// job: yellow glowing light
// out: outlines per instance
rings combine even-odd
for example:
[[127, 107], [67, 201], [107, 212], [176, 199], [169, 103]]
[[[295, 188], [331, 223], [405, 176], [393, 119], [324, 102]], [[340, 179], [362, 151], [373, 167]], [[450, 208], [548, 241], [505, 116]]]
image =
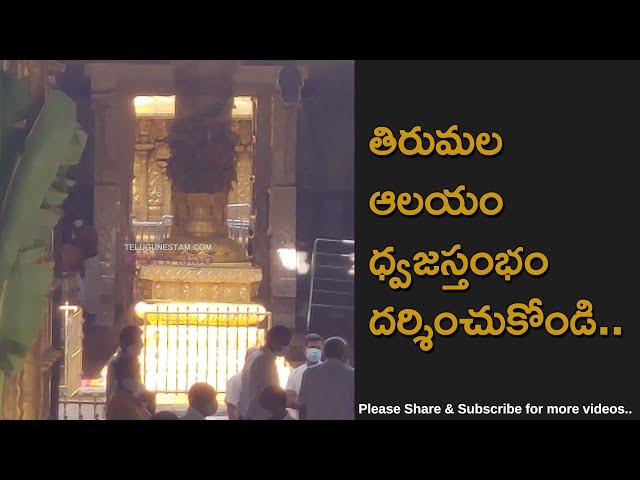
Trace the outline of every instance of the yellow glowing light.
[[[175, 108], [176, 98], [174, 94], [170, 96], [136, 96], [134, 99], [134, 105], [136, 116], [141, 117], [164, 118], [175, 118]], [[238, 96], [234, 98], [234, 105], [232, 111], [232, 117], [242, 119], [251, 119], [253, 116], [253, 101], [251, 96]]]
[[81, 383], [81, 388], [84, 393], [106, 393], [106, 382], [108, 367], [106, 364], [101, 371], [99, 378], [83, 379]]
[[138, 318], [145, 320], [148, 324], [185, 325], [219, 326], [232, 327], [254, 325], [265, 322], [267, 318], [266, 309], [258, 304], [241, 304], [197, 302], [183, 302], [144, 301], [136, 303], [135, 312]]
[[195, 382], [207, 382], [219, 391], [225, 391], [227, 379], [242, 369], [247, 349], [262, 343], [265, 330], [254, 327], [200, 327], [196, 325], [158, 325], [148, 324], [145, 328], [145, 346], [141, 361], [145, 386], [151, 391], [174, 392], [187, 392]]
[[234, 99], [234, 106], [232, 112], [232, 117], [238, 118], [249, 119], [253, 117], [253, 102], [252, 97], [248, 96], [235, 96]]
[[[135, 307], [136, 316], [145, 320], [144, 331], [144, 349], [141, 355], [142, 378], [147, 389], [161, 393], [156, 398], [157, 403], [184, 404], [187, 400], [186, 393], [195, 382], [207, 382], [220, 393], [226, 391], [226, 383], [229, 378], [242, 370], [247, 350], [252, 347], [263, 345], [267, 324], [267, 312], [261, 305], [196, 302], [161, 302], [147, 301], [138, 303]], [[282, 387], [286, 386], [289, 370], [283, 358], [279, 358], [276, 364]]]
[[74, 313], [79, 310], [79, 306], [73, 305], [69, 305], [69, 304], [68, 300], [67, 302], [66, 300], [64, 305], [59, 306], [59, 310], [64, 311], [66, 315], [69, 312]]
[[136, 116], [141, 117], [170, 118], [175, 118], [175, 95], [170, 96], [136, 96], [134, 99], [134, 105]]
[[276, 366], [278, 373], [280, 385], [282, 389], [285, 389], [287, 384], [288, 379], [291, 369], [284, 357], [277, 357], [276, 362]]

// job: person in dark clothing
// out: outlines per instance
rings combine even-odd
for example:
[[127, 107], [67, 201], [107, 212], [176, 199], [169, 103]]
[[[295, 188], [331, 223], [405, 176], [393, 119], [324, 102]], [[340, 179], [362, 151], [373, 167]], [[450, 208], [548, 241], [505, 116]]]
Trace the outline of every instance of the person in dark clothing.
[[[155, 411], [155, 399], [153, 393], [146, 390], [141, 380], [141, 370], [138, 358], [143, 348], [142, 331], [138, 326], [129, 325], [122, 330], [120, 336], [120, 349], [116, 355], [108, 364], [107, 383], [107, 411], [110, 412], [109, 403], [114, 402], [124, 406], [118, 409], [116, 416], [127, 418], [107, 418], [111, 419], [130, 419], [133, 415], [137, 420], [140, 415], [134, 413], [128, 414], [134, 405], [140, 411], [147, 411], [150, 417]], [[122, 400], [126, 397], [126, 401]]]
[[179, 418], [175, 413], [168, 411], [162, 411], [157, 413], [150, 417], [150, 420], [179, 420]]
[[269, 420], [295, 420], [287, 411], [286, 407], [287, 401], [287, 397], [285, 391], [281, 388], [273, 386], [269, 386], [264, 388], [259, 397], [260, 405], [271, 414]]
[[76, 236], [73, 242], [74, 245], [82, 249], [84, 256], [82, 267], [79, 273], [80, 299], [83, 310], [85, 321], [83, 327], [86, 328], [95, 324], [100, 307], [101, 270], [100, 261], [97, 250], [98, 236], [95, 227], [84, 225], [77, 229]]
[[343, 420], [354, 419], [354, 398], [355, 371], [349, 364], [349, 351], [347, 342], [341, 337], [330, 337], [323, 343], [323, 352], [324, 362], [306, 369], [303, 374], [298, 402], [300, 406], [300, 419], [318, 420], [322, 419]]

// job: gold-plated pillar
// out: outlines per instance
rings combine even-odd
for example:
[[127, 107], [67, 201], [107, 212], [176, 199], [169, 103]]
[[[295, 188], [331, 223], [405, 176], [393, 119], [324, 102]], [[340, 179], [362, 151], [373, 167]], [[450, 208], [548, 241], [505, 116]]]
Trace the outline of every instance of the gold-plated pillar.
[[214, 263], [247, 262], [246, 251], [227, 236], [226, 213], [228, 194], [236, 177], [236, 161], [235, 157], [236, 137], [232, 131], [233, 88], [232, 84], [235, 61], [177, 61], [175, 76], [176, 99], [175, 118], [169, 140], [173, 156], [167, 169], [172, 181], [172, 195], [175, 219], [175, 228], [172, 235], [174, 242], [192, 245], [197, 243], [212, 245], [207, 257]]

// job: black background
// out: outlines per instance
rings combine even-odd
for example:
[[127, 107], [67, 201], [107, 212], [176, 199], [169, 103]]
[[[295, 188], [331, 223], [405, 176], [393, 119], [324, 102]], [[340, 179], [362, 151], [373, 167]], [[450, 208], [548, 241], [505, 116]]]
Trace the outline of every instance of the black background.
[[[624, 406], [631, 414], [591, 418], [639, 418], [637, 375], [638, 320], [635, 305], [638, 283], [636, 170], [638, 161], [640, 66], [639, 61], [357, 61], [356, 66], [356, 382], [356, 413], [358, 403], [394, 405], [463, 403], [584, 405], [590, 402]], [[428, 325], [439, 312], [450, 311], [461, 316], [466, 310], [488, 304], [501, 313], [513, 302], [526, 302], [533, 297], [542, 298], [544, 312], [574, 313], [577, 299], [591, 300], [597, 325], [623, 326], [623, 337], [552, 337], [540, 328], [519, 337], [469, 337], [460, 331], [450, 338], [434, 335], [434, 349], [423, 353], [408, 336], [374, 337], [367, 329], [372, 308], [416, 308]], [[495, 253], [519, 246], [546, 254], [551, 266], [543, 278], [522, 274], [508, 283], [494, 274], [484, 278], [469, 276], [470, 288], [465, 292], [442, 292], [443, 277], [415, 277], [409, 291], [392, 290], [368, 271], [371, 250], [395, 245], [397, 258], [410, 258], [419, 251], [448, 249], [457, 242], [469, 256], [478, 251]], [[445, 130], [454, 123], [469, 133], [498, 132], [504, 141], [502, 153], [496, 157], [404, 157], [399, 151], [386, 158], [375, 157], [367, 146], [376, 126], [386, 126], [395, 132], [421, 124], [423, 131]], [[413, 218], [396, 213], [389, 217], [377, 217], [369, 210], [368, 199], [375, 190], [428, 193], [462, 184], [477, 195], [496, 190], [505, 202], [499, 217], [432, 217], [425, 213]]]

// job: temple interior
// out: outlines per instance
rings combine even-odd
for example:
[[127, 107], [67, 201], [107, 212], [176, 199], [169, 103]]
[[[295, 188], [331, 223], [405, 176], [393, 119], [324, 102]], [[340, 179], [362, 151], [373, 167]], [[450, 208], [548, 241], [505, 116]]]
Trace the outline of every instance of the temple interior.
[[[19, 370], [4, 380], [2, 418], [100, 418], [104, 397], [106, 362], [116, 353], [119, 330], [133, 323], [143, 328], [145, 345], [141, 357], [143, 382], [160, 403], [180, 411], [186, 403], [186, 393], [195, 382], [209, 382], [223, 398], [227, 379], [242, 369], [247, 348], [263, 344], [266, 330], [274, 325], [285, 325], [295, 333], [288, 357], [278, 359], [278, 371], [283, 387], [291, 368], [304, 361], [301, 340], [307, 332], [344, 336], [353, 348], [353, 208], [353, 62], [340, 61], [165, 61], [3, 61], [3, 71], [16, 77], [45, 77], [44, 95], [56, 88], [75, 101], [78, 123], [88, 138], [80, 159], [67, 175], [74, 183], [62, 205], [61, 218], [53, 230], [48, 252], [55, 263], [53, 284], [37, 339]], [[88, 323], [78, 300], [74, 273], [66, 271], [59, 252], [81, 226], [92, 226], [97, 236], [97, 310]], [[63, 352], [47, 361], [47, 351]]]

